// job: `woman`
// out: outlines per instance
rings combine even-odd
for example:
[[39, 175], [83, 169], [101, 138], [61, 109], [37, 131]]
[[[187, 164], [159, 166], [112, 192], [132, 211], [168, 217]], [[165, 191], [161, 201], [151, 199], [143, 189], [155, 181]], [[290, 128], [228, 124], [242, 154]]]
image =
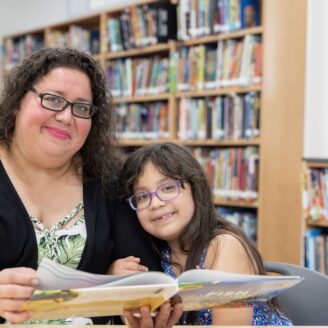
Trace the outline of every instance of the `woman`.
[[[57, 262], [92, 273], [106, 273], [111, 261], [119, 256], [133, 255], [139, 258], [129, 268], [131, 272], [148, 269], [140, 265], [139, 260], [150, 269], [159, 269], [156, 256], [152, 253], [145, 236], [129, 211], [118, 203], [115, 198], [120, 161], [114, 146], [115, 135], [114, 114], [109, 95], [106, 89], [106, 79], [102, 70], [90, 56], [76, 49], [44, 49], [30, 57], [12, 71], [5, 83], [0, 105], [0, 271], [0, 315], [8, 321], [15, 323], [23, 322], [29, 319], [30, 313], [20, 311], [21, 306], [31, 295], [38, 284], [35, 269], [42, 258], [47, 257]], [[149, 323], [150, 314], [145, 310], [143, 319]], [[129, 240], [130, 248], [122, 243], [123, 238]]]

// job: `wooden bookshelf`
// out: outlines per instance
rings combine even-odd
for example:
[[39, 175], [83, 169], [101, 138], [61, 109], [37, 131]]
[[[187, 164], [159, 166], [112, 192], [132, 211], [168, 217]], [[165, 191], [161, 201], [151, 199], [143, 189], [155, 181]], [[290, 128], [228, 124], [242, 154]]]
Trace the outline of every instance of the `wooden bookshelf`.
[[[229, 140], [225, 141], [205, 140], [182, 140], [175, 138], [170, 138], [169, 141], [187, 146], [191, 146], [224, 147], [236, 147], [257, 146], [261, 145], [259, 139], [249, 140]], [[125, 147], [134, 146], [140, 146], [152, 143], [154, 142], [154, 140], [140, 139], [120, 139], [120, 144]], [[159, 139], [155, 142], [163, 142], [168, 141], [168, 139]]]
[[189, 40], [183, 42], [184, 45], [192, 46], [201, 44], [214, 43], [218, 42], [220, 40], [226, 40], [242, 38], [246, 36], [247, 35], [255, 35], [262, 34], [263, 30], [262, 26], [255, 26], [257, 27], [245, 28], [246, 29], [236, 31], [223, 33], [201, 37], [196, 38]]
[[169, 52], [170, 48], [169, 44], [159, 44], [155, 45], [152, 45], [148, 47], [144, 48], [138, 48], [124, 51], [114, 52], [110, 52], [106, 53], [105, 58], [107, 59], [111, 59], [128, 57], [143, 56], [143, 55], [166, 52], [166, 53]]
[[313, 161], [306, 161], [306, 166], [309, 168], [327, 168], [328, 166], [328, 161], [326, 160], [318, 161], [320, 160], [317, 160]]
[[306, 159], [303, 164], [302, 189], [303, 213], [304, 233], [305, 263], [309, 268], [328, 275], [328, 255], [327, 251], [328, 243], [328, 206], [327, 201], [328, 193], [326, 181], [327, 181], [328, 160], [310, 160]]
[[328, 219], [323, 219], [317, 220], [308, 219], [307, 218], [306, 223], [308, 227], [325, 228], [328, 228]]
[[[282, 261], [300, 264], [302, 259], [301, 242], [304, 231], [301, 221], [302, 213], [300, 183], [303, 131], [305, 51], [306, 19], [306, 0], [261, 0], [261, 25], [246, 29], [195, 38], [185, 41], [175, 41], [115, 52], [108, 50], [107, 21], [109, 17], [118, 17], [126, 6], [106, 9], [98, 13], [44, 27], [33, 32], [44, 36], [45, 46], [49, 46], [49, 38], [54, 31], [67, 32], [73, 24], [88, 30], [96, 30], [99, 34], [99, 53], [95, 53], [94, 57], [106, 70], [109, 61], [144, 58], [154, 56], [169, 57], [171, 53], [182, 47], [191, 47], [203, 45], [213, 45], [219, 41], [243, 39], [247, 36], [261, 36], [263, 41], [263, 77], [261, 83], [251, 84], [245, 87], [238, 86], [192, 91], [166, 91], [150, 95], [126, 96], [114, 97], [114, 105], [139, 103], [144, 104], [159, 102], [168, 103], [168, 138], [158, 138], [156, 142], [169, 140], [193, 147], [219, 148], [256, 147], [259, 152], [259, 198], [252, 203], [221, 200], [215, 200], [216, 205], [253, 209], [257, 214], [258, 226], [257, 231], [258, 241], [257, 245], [265, 260]], [[257, 92], [261, 94], [260, 123], [260, 137], [248, 140], [243, 139], [233, 140], [178, 140], [179, 101], [184, 98], [200, 98], [224, 96], [232, 94], [243, 95], [251, 92]], [[153, 140], [141, 139], [120, 139], [119, 144], [125, 147], [137, 147], [153, 142]], [[157, 0], [137, 0], [131, 7], [154, 4]], [[25, 36], [31, 32], [26, 32], [5, 37], [5, 41]], [[178, 5], [178, 0], [170, 1]]]
[[304, 229], [302, 222], [301, 181], [303, 146], [305, 71], [307, 0], [266, 0], [263, 4], [263, 66], [262, 105], [263, 113], [261, 124], [262, 132], [260, 152], [261, 164], [260, 168], [259, 235], [258, 245], [265, 259], [301, 264], [303, 257], [302, 244]]
[[177, 98], [188, 97], [194, 98], [199, 97], [209, 97], [232, 94], [241, 94], [248, 93], [252, 91], [261, 91], [262, 89], [262, 84], [258, 84], [256, 85], [252, 85], [244, 87], [239, 86], [235, 86], [222, 88], [205, 90], [197, 91], [192, 91], [176, 92], [176, 96]]
[[123, 97], [115, 97], [113, 100], [114, 104], [125, 103], [131, 103], [150, 102], [161, 101], [165, 101], [169, 100], [170, 96], [170, 94], [168, 93], [162, 93], [164, 94], [154, 95], [139, 96]]
[[258, 209], [259, 205], [257, 201], [251, 202], [242, 201], [226, 200], [214, 198], [214, 201], [216, 205], [220, 206], [224, 206], [242, 208], [249, 208]]

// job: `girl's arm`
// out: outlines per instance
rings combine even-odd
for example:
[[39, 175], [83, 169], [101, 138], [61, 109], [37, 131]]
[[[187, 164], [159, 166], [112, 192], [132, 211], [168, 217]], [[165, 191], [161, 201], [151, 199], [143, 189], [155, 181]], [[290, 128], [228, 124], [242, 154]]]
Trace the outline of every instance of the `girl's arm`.
[[130, 274], [143, 272], [147, 272], [148, 268], [140, 264], [141, 259], [133, 256], [130, 256], [125, 258], [114, 261], [110, 266], [107, 271], [107, 274], [116, 275]]
[[[254, 268], [252, 262], [242, 244], [237, 237], [229, 234], [218, 235], [219, 236], [212, 240], [207, 253], [205, 266], [207, 268], [227, 272], [249, 274], [255, 274]], [[251, 325], [253, 316], [253, 307], [246, 307], [244, 308], [231, 308], [212, 310], [212, 325]]]

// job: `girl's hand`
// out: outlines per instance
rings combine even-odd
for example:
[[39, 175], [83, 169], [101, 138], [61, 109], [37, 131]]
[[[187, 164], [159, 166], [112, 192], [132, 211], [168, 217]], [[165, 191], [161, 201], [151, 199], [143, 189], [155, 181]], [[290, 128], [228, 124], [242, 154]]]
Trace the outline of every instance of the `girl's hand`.
[[117, 260], [112, 263], [107, 271], [107, 274], [117, 275], [130, 274], [143, 272], [147, 272], [148, 268], [140, 264], [140, 258], [134, 257], [135, 256], [130, 256], [125, 258]]
[[148, 307], [142, 307], [140, 310], [140, 316], [136, 316], [130, 311], [124, 311], [124, 316], [126, 323], [129, 327], [144, 328], [165, 328], [172, 327], [179, 319], [183, 312], [182, 307], [182, 303], [175, 304], [172, 309], [171, 302], [166, 302], [161, 305], [158, 312], [157, 312], [155, 317], [153, 317]]
[[36, 275], [36, 271], [29, 268], [22, 267], [18, 268], [11, 268], [0, 271], [0, 316], [12, 323], [21, 323], [27, 320], [31, 317], [32, 313], [25, 311], [21, 311], [21, 309], [24, 304], [32, 295], [35, 289], [38, 285], [39, 281]]

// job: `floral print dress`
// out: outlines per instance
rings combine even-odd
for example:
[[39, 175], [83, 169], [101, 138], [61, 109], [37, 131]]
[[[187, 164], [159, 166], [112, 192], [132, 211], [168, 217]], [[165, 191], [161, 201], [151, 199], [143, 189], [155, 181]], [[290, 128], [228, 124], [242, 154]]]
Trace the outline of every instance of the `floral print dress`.
[[[45, 227], [45, 225], [36, 218], [30, 216], [30, 218], [35, 230], [38, 246], [38, 263], [40, 263], [43, 258], [47, 258], [53, 261], [73, 268], [77, 268], [82, 256], [82, 255], [86, 241], [87, 234], [83, 210], [84, 206], [82, 201], [77, 206], [64, 217], [62, 218], [55, 224], [49, 228]], [[66, 318], [68, 319], [46, 320], [34, 320], [27, 323], [33, 324], [92, 324], [92, 320], [88, 318]], [[74, 224], [70, 225], [68, 224], [75, 218]]]
[[[274, 312], [267, 303], [254, 303], [253, 309], [253, 313], [252, 326], [292, 326], [291, 320], [286, 317], [284, 313], [280, 312], [277, 308]], [[168, 247], [162, 250], [162, 258], [161, 265], [164, 272], [172, 277], [176, 278], [175, 273], [171, 264], [171, 255], [170, 248]], [[209, 309], [204, 309], [197, 312], [197, 316], [198, 320], [197, 324], [204, 325], [212, 325], [212, 311]], [[207, 248], [201, 253], [200, 259], [196, 268], [199, 269], [205, 269], [205, 261]], [[185, 325], [191, 324], [187, 322], [187, 316], [185, 312], [180, 319], [180, 324]]]

